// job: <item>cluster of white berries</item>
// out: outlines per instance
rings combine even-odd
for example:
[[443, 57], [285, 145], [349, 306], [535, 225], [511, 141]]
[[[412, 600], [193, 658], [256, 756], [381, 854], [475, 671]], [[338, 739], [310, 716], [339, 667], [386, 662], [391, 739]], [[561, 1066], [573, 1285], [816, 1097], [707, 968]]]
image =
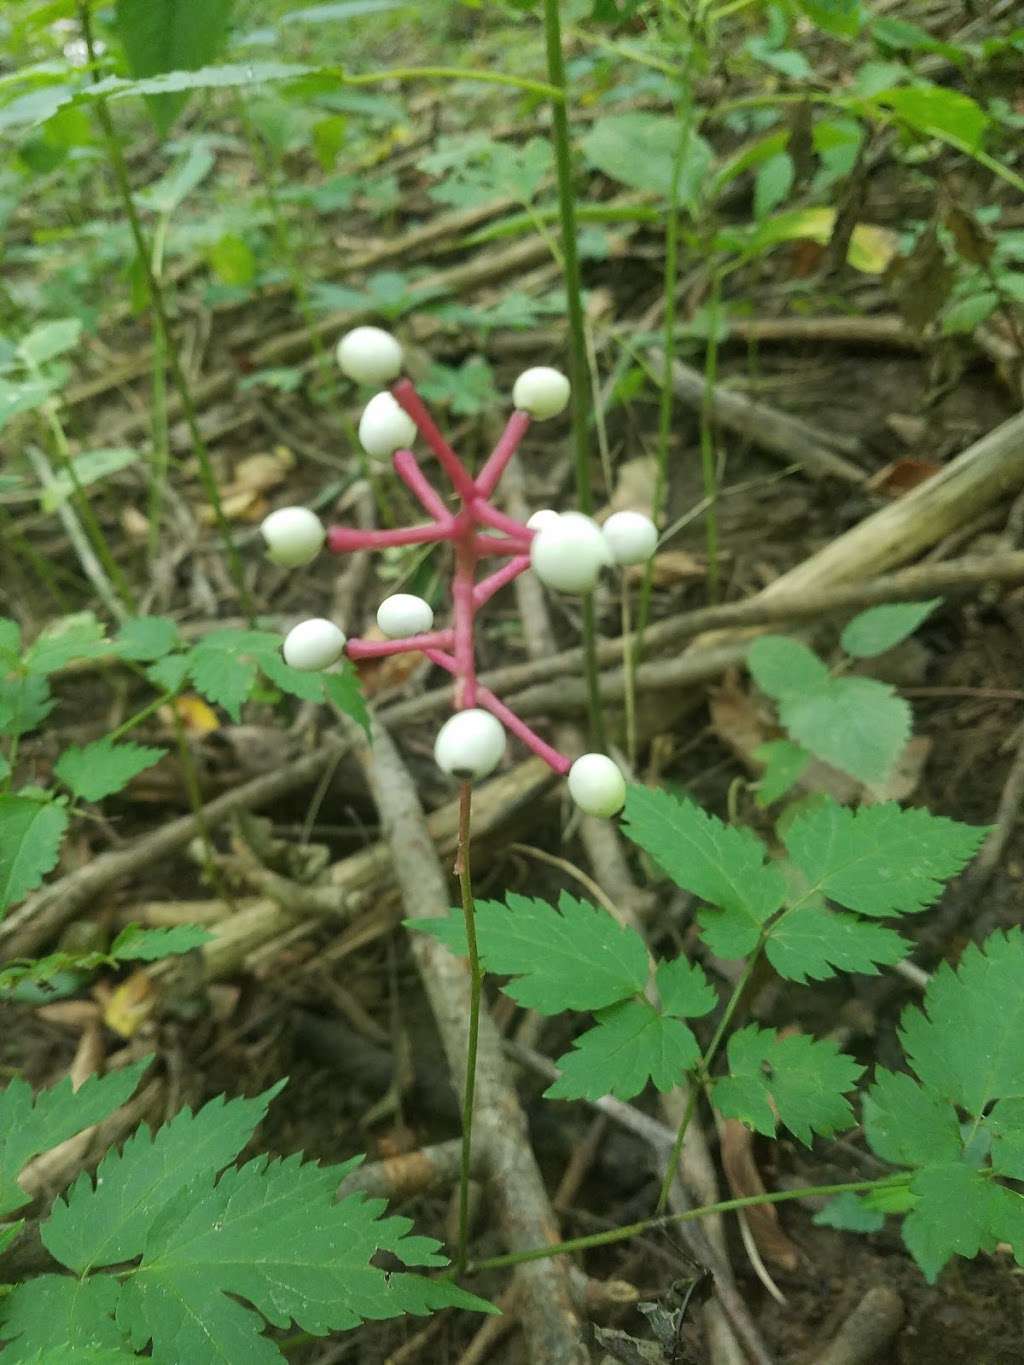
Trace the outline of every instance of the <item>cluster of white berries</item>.
[[626, 511], [613, 513], [601, 527], [592, 519], [578, 512], [557, 513], [550, 510], [542, 510], [533, 514], [527, 524], [537, 532], [531, 544], [531, 563], [536, 574], [547, 586], [565, 593], [586, 593], [594, 588], [602, 568], [611, 565], [625, 566], [642, 563], [650, 558], [657, 546], [657, 531], [653, 522], [641, 513]]
[[[634, 512], [614, 513], [602, 526], [580, 513], [544, 510], [534, 513], [527, 525], [536, 532], [531, 545], [531, 564], [543, 582], [562, 592], [588, 592], [594, 587], [601, 567], [641, 563], [654, 553], [657, 532], [651, 520]], [[451, 715], [437, 735], [433, 756], [443, 772], [461, 780], [481, 780], [497, 769], [506, 749], [506, 731], [498, 719], [483, 708], [470, 708]], [[393, 382], [401, 372], [404, 354], [398, 340], [378, 327], [360, 326], [343, 336], [337, 347], [338, 364], [345, 375], [357, 383], [376, 386]], [[326, 530], [316, 514], [304, 507], [285, 507], [270, 514], [260, 526], [270, 560], [286, 568], [310, 564], [325, 544]], [[609, 818], [623, 807], [626, 791], [624, 777], [614, 761], [601, 753], [589, 753], [575, 760], [566, 779], [571, 797], [585, 813]], [[390, 391], [383, 389], [369, 400], [358, 425], [359, 441], [370, 456], [383, 459], [412, 444], [417, 427]], [[347, 637], [337, 625], [321, 617], [300, 622], [287, 634], [283, 646], [284, 661], [296, 670], [314, 672], [333, 668], [343, 656]], [[539, 421], [555, 416], [566, 408], [570, 394], [569, 380], [557, 370], [542, 366], [526, 370], [516, 380], [513, 391], [514, 406]], [[397, 640], [431, 631], [435, 619], [429, 603], [413, 594], [399, 593], [384, 599], [377, 612], [377, 626], [386, 637]]]

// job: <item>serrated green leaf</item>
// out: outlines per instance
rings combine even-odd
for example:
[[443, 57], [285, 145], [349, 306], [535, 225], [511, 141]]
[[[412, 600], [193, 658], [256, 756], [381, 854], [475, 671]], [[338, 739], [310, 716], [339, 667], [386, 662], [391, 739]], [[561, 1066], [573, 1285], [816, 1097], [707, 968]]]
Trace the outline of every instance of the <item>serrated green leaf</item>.
[[46, 718], [55, 705], [46, 677], [0, 677], [0, 733], [19, 737], [33, 730]]
[[82, 330], [82, 321], [75, 317], [43, 323], [32, 329], [20, 342], [17, 349], [27, 360], [38, 366], [72, 349], [78, 344]]
[[[152, 1340], [154, 1361], [161, 1365], [210, 1360], [279, 1363], [278, 1348], [261, 1333], [262, 1317], [278, 1328], [294, 1324], [315, 1335], [356, 1327], [363, 1320], [426, 1311], [435, 1300], [488, 1311], [488, 1306], [453, 1285], [441, 1286], [370, 1264], [377, 1251], [390, 1252], [407, 1264], [444, 1265], [431, 1239], [408, 1236], [409, 1221], [401, 1218], [379, 1219], [381, 1204], [356, 1195], [334, 1203], [338, 1168], [322, 1168], [294, 1156], [278, 1162], [261, 1158], [225, 1172], [215, 1186], [201, 1180], [186, 1188], [157, 1218], [150, 1229], [141, 1265], [123, 1288], [117, 1320], [139, 1350]], [[253, 1304], [256, 1314], [237, 1300]]]
[[985, 1122], [991, 1137], [991, 1160], [993, 1169], [1000, 1174], [1018, 1180], [1024, 1180], [1024, 1097], [1014, 1097], [1000, 1100], [993, 1108]]
[[240, 707], [250, 696], [257, 679], [257, 669], [269, 658], [277, 655], [280, 645], [279, 637], [268, 632], [229, 629], [216, 632], [207, 637], [192, 649], [187, 657], [189, 674], [196, 688], [207, 700], [224, 708], [236, 724], [240, 722]]
[[819, 893], [858, 913], [880, 917], [918, 912], [935, 901], [947, 880], [961, 871], [979, 847], [987, 832], [984, 827], [967, 826], [918, 808], [902, 809], [893, 802], [850, 810], [831, 801], [798, 815], [783, 836], [791, 858], [810, 883], [812, 893]]
[[829, 679], [818, 690], [786, 697], [779, 701], [779, 718], [791, 737], [822, 760], [866, 783], [880, 783], [885, 780], [909, 739], [911, 731], [911, 707], [888, 685], [869, 678], [843, 676]]
[[993, 1250], [999, 1240], [1010, 1242], [1018, 1256], [1024, 1244], [1024, 1197], [987, 1179], [983, 1171], [962, 1161], [924, 1168], [913, 1180], [911, 1189], [918, 1201], [903, 1222], [903, 1238], [929, 1283], [934, 1283], [939, 1271], [954, 1254], [972, 1258], [982, 1250]]
[[808, 647], [797, 641], [781, 636], [765, 635], [754, 641], [747, 655], [748, 668], [758, 687], [769, 696], [778, 699], [815, 690], [826, 684], [830, 676], [827, 667]]
[[667, 1014], [682, 1018], [697, 1018], [709, 1013], [718, 1004], [718, 996], [702, 968], [682, 955], [673, 960], [660, 962], [656, 968], [655, 980], [662, 1009]]
[[622, 828], [629, 838], [645, 850], [677, 885], [708, 902], [717, 909], [699, 912], [706, 942], [720, 957], [741, 957], [752, 950], [760, 937], [762, 926], [782, 904], [785, 888], [779, 868], [765, 862], [765, 848], [751, 831], [726, 825], [688, 800], [680, 800], [663, 791], [631, 786], [628, 791]]
[[926, 990], [922, 1008], [912, 1007], [903, 1014], [900, 1031], [908, 1061], [927, 1090], [964, 1108], [971, 1117], [978, 1118], [992, 1101], [1024, 1094], [1024, 1049], [1019, 1045], [1024, 1025], [1024, 935], [1017, 929], [991, 935], [981, 947], [969, 945], [955, 971], [944, 962], [934, 974]]
[[120, 1151], [111, 1148], [97, 1170], [95, 1184], [91, 1175], [83, 1172], [63, 1199], [58, 1199], [42, 1229], [42, 1241], [54, 1257], [81, 1275], [89, 1269], [132, 1260], [143, 1252], [148, 1230], [158, 1215], [176, 1200], [182, 1191], [205, 1175], [212, 1186], [213, 1177], [239, 1155], [264, 1117], [271, 1101], [285, 1085], [283, 1081], [253, 1099], [217, 1097], [195, 1113], [185, 1108], [153, 1134], [145, 1124], [137, 1128]]
[[694, 1067], [700, 1058], [699, 1046], [691, 1030], [675, 1018], [660, 1014], [644, 1000], [629, 1000], [602, 1011], [595, 1026], [575, 1040], [572, 1051], [557, 1061], [562, 1074], [545, 1093], [550, 1098], [574, 1099], [578, 1098], [597, 1099], [607, 1093], [626, 1101], [639, 1093], [651, 1080], [662, 1093], [679, 1084], [688, 1070]]
[[0, 913], [22, 899], [42, 882], [43, 878], [57, 863], [61, 844], [68, 822], [68, 813], [62, 805], [17, 795], [2, 795], [0, 799]]
[[163, 749], [139, 745], [132, 742], [116, 743], [106, 737], [82, 747], [70, 746], [60, 757], [54, 767], [55, 775], [79, 798], [89, 801], [98, 801], [121, 790], [136, 776], [158, 762], [168, 752]]
[[327, 698], [341, 711], [357, 723], [369, 737], [371, 726], [370, 716], [358, 677], [353, 667], [347, 661], [340, 670], [328, 673], [324, 678], [324, 688]]
[[306, 701], [322, 701], [324, 696], [324, 677], [323, 673], [303, 671], [290, 667], [278, 654], [261, 656], [259, 663], [261, 670], [268, 679], [283, 691]]
[[121, 658], [139, 662], [148, 662], [160, 659], [176, 647], [178, 640], [177, 625], [168, 618], [156, 616], [129, 619], [123, 623], [113, 643], [113, 650]]
[[841, 646], [847, 653], [856, 657], [873, 657], [885, 652], [911, 635], [941, 603], [942, 598], [935, 598], [928, 601], [877, 606], [860, 613], [847, 624], [841, 635]]
[[88, 1352], [121, 1351], [126, 1359], [132, 1359], [124, 1334], [117, 1328], [113, 1317], [120, 1294], [120, 1284], [109, 1276], [95, 1276], [83, 1281], [67, 1276], [45, 1273], [17, 1286], [9, 1296], [0, 1299], [0, 1335], [14, 1339], [3, 1351], [14, 1365], [22, 1365], [40, 1359], [54, 1365], [68, 1358], [57, 1352], [70, 1345], [74, 1350]]
[[865, 1130], [872, 1149], [879, 1157], [896, 1165], [915, 1166], [952, 1161], [959, 1159], [962, 1144], [956, 1112], [949, 1102], [925, 1090], [909, 1075], [878, 1068], [872, 1087], [864, 1097], [863, 1110]]
[[[479, 957], [486, 971], [515, 978], [502, 989], [522, 1005], [548, 1015], [568, 1010], [596, 1010], [640, 993], [648, 980], [647, 950], [637, 932], [618, 924], [606, 912], [562, 892], [557, 908], [542, 900], [509, 892], [506, 902], [476, 901], [476, 926]], [[462, 956], [467, 950], [462, 919], [454, 914], [446, 921], [415, 921], [413, 926], [438, 938]]]
[[885, 1215], [880, 1211], [873, 1208], [857, 1195], [850, 1191], [832, 1198], [814, 1217], [813, 1222], [819, 1226], [828, 1226], [847, 1231], [862, 1233], [872, 1233], [878, 1231], [885, 1225]]
[[89, 1078], [75, 1093], [68, 1077], [53, 1087], [34, 1094], [26, 1082], [16, 1077], [0, 1094], [0, 1216], [30, 1201], [16, 1184], [17, 1176], [31, 1158], [104, 1119], [128, 1099], [152, 1060], [148, 1057], [106, 1076]]
[[753, 751], [754, 758], [766, 765], [757, 783], [756, 796], [757, 804], [762, 808], [771, 805], [793, 787], [811, 760], [811, 756], [805, 749], [789, 740], [777, 740], [763, 743]]
[[782, 1035], [751, 1025], [733, 1033], [727, 1046], [730, 1073], [714, 1081], [713, 1102], [723, 1116], [737, 1119], [765, 1135], [775, 1136], [778, 1121], [809, 1147], [813, 1131], [825, 1136], [852, 1123], [853, 1113], [844, 1093], [853, 1089], [863, 1069], [828, 1039], [814, 1039], [802, 1034]]
[[99, 658], [110, 653], [112, 646], [104, 639], [104, 627], [91, 612], [83, 612], [55, 622], [44, 631], [27, 650], [24, 657], [24, 666], [31, 675], [44, 676], [59, 670], [74, 660]]
[[161, 928], [144, 928], [137, 924], [129, 924], [117, 935], [109, 950], [110, 957], [120, 960], [156, 961], [171, 956], [181, 955], [200, 947], [215, 936], [201, 925], [185, 924]]
[[166, 693], [175, 693], [181, 689], [187, 679], [192, 658], [187, 654], [170, 654], [149, 665], [145, 670], [146, 676], [153, 686]]
[[908, 953], [909, 944], [894, 930], [816, 905], [805, 905], [785, 913], [771, 925], [765, 953], [777, 972], [788, 979], [803, 983], [809, 979], [824, 980], [839, 971], [877, 974], [877, 964], [891, 964], [902, 960]]

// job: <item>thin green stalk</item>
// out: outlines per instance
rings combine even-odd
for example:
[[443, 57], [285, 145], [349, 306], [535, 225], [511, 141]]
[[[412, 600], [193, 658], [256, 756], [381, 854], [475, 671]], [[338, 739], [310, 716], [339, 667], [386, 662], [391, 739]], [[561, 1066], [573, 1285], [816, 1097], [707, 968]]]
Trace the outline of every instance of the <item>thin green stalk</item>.
[[551, 84], [480, 68], [466, 68], [435, 66], [384, 69], [376, 72], [356, 74], [340, 72], [342, 83], [349, 86], [385, 84], [396, 81], [434, 80], [447, 81], [461, 80], [506, 86], [543, 98], [559, 101], [565, 97], [562, 85], [552, 80]]
[[177, 694], [176, 689], [162, 693], [123, 722], [105, 737], [107, 741], [113, 743], [135, 728], [161, 707], [172, 701]]
[[[101, 95], [95, 102], [109, 162], [130, 228], [137, 256], [144, 273], [151, 304], [163, 338], [173, 383], [180, 399], [199, 468], [200, 479], [225, 548], [230, 573], [243, 609], [250, 620], [255, 620], [256, 608], [245, 582], [242, 562], [225, 515], [207, 447], [200, 430], [197, 411], [170, 324], [162, 287], [153, 270], [153, 264], [132, 193], [126, 164], [106, 100]], [[79, 0], [79, 17], [94, 81], [99, 81], [89, 5]]]
[[456, 869], [459, 880], [462, 910], [465, 923], [470, 974], [470, 1006], [462, 1121], [462, 1139], [459, 1192], [459, 1227], [456, 1272], [463, 1273], [468, 1261], [469, 1219], [469, 1194], [471, 1167], [471, 1154], [482, 979], [476, 932], [475, 905], [472, 888], [470, 859], [471, 783], [467, 781], [461, 784]]
[[664, 1211], [678, 1170], [679, 1160], [689, 1125], [692, 1120], [700, 1093], [709, 1076], [711, 1066], [759, 959], [764, 940], [763, 934], [749, 957], [743, 972], [736, 984], [712, 1038], [703, 1054], [697, 1069], [698, 1074], [692, 1082], [684, 1112], [662, 1181], [655, 1211], [660, 1214]]
[[[152, 437], [151, 480], [148, 513], [148, 549], [150, 560], [154, 561], [158, 555], [165, 488], [169, 465], [170, 450], [166, 400], [166, 377], [167, 357], [163, 331], [158, 327], [154, 327], [151, 378], [152, 412]], [[164, 251], [170, 216], [162, 213], [154, 235], [152, 265], [154, 276], [159, 282], [162, 278]]]
[[[576, 490], [579, 510], [587, 514], [592, 513], [594, 502], [591, 481], [588, 433], [588, 369], [571, 158], [565, 74], [558, 0], [544, 0], [544, 19], [548, 73], [552, 94], [552, 133], [557, 179], [562, 252], [570, 336], [569, 362]], [[600, 750], [606, 747], [603, 712], [601, 706], [596, 646], [596, 622], [592, 594], [583, 598], [583, 646], [591, 742]]]
[[709, 333], [705, 351], [704, 394], [700, 416], [700, 442], [703, 490], [707, 502], [706, 531], [706, 549], [708, 564], [708, 599], [710, 604], [718, 602], [720, 579], [718, 552], [718, 528], [717, 505], [718, 491], [717, 468], [717, 453], [714, 432], [714, 396], [717, 379], [718, 337], [718, 324], [721, 281], [716, 269], [712, 274], [707, 316]]
[[527, 1262], [580, 1252], [625, 1241], [648, 1232], [682, 1223], [762, 1205], [779, 1203], [797, 1199], [815, 1198], [904, 1186], [910, 1183], [912, 1175], [908, 1173], [874, 1179], [771, 1192], [736, 1198], [675, 1213], [657, 1216], [628, 1225], [546, 1246], [508, 1254], [470, 1263], [463, 1273], [472, 1274], [514, 1266]]

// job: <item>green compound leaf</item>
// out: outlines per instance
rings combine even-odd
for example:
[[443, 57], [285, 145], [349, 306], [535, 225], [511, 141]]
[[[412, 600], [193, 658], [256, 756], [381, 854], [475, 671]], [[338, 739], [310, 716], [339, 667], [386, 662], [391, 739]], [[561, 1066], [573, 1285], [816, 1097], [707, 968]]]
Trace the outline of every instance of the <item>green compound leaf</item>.
[[68, 813], [62, 805], [18, 795], [0, 795], [0, 912], [19, 901], [39, 885], [58, 860], [61, 842], [68, 824]]
[[766, 946], [766, 956], [780, 976], [802, 983], [830, 978], [837, 971], [877, 974], [878, 964], [892, 964], [902, 960], [907, 954], [909, 946], [906, 940], [892, 929], [829, 910], [820, 905], [806, 905], [783, 914], [770, 928]]
[[929, 1167], [919, 1173], [912, 1182], [911, 1189], [918, 1202], [905, 1218], [902, 1231], [905, 1243], [930, 1283], [934, 1283], [939, 1271], [954, 1254], [972, 1258], [982, 1250], [992, 1251], [1000, 1240], [1010, 1243], [1019, 1264], [1024, 1258], [1024, 1197], [986, 1178], [983, 1171], [961, 1160], [943, 1165]]
[[137, 1360], [125, 1336], [117, 1327], [113, 1317], [120, 1294], [120, 1286], [114, 1278], [97, 1275], [83, 1281], [70, 1276], [44, 1274], [17, 1286], [9, 1296], [0, 1299], [0, 1336], [13, 1339], [3, 1352], [14, 1365], [29, 1365], [37, 1360], [57, 1365], [57, 1361], [84, 1359]]
[[946, 962], [937, 969], [924, 995], [923, 1008], [908, 1008], [901, 1021], [901, 1036], [908, 1061], [927, 1090], [962, 1107], [973, 1118], [978, 1118], [993, 1100], [1024, 1095], [1024, 1051], [1020, 1044], [1024, 1022], [1024, 935], [1017, 928], [990, 936], [982, 947], [968, 946], [955, 972]]
[[136, 618], [126, 621], [122, 626], [112, 645], [114, 652], [121, 658], [139, 662], [150, 662], [162, 658], [178, 645], [178, 633], [176, 624], [168, 618], [156, 616]]
[[152, 1225], [141, 1264], [122, 1290], [116, 1319], [138, 1350], [153, 1342], [153, 1360], [160, 1365], [178, 1365], [184, 1361], [245, 1361], [257, 1365], [281, 1365], [279, 1349], [262, 1334], [263, 1318], [280, 1329], [291, 1325], [317, 1335], [356, 1327], [365, 1319], [426, 1312], [447, 1304], [490, 1312], [487, 1304], [452, 1285], [379, 1268], [369, 1262], [379, 1251], [389, 1252], [408, 1265], [440, 1266], [445, 1263], [432, 1239], [408, 1236], [409, 1220], [399, 1218], [379, 1219], [383, 1203], [356, 1196], [333, 1202], [341, 1170], [304, 1163], [298, 1155], [277, 1162], [259, 1158], [238, 1169], [230, 1167], [215, 1185], [200, 1180], [181, 1192]]
[[873, 657], [885, 652], [911, 635], [941, 603], [941, 597], [922, 602], [877, 606], [860, 613], [848, 623], [841, 635], [841, 645], [848, 654], [858, 657]]
[[21, 1170], [33, 1156], [58, 1144], [107, 1117], [130, 1097], [150, 1063], [149, 1057], [102, 1078], [90, 1078], [75, 1092], [68, 1077], [52, 1088], [34, 1094], [26, 1082], [16, 1077], [0, 1094], [0, 1216], [30, 1202], [16, 1182]]
[[359, 725], [369, 737], [370, 731], [370, 716], [358, 677], [353, 667], [347, 661], [339, 671], [328, 673], [324, 678], [324, 690], [326, 698]]
[[878, 1231], [884, 1226], [885, 1215], [852, 1192], [847, 1192], [833, 1198], [814, 1216], [813, 1221], [817, 1226], [829, 1226], [843, 1230], [864, 1233], [872, 1233]]
[[799, 6], [815, 24], [825, 31], [840, 37], [854, 37], [858, 34], [865, 19], [865, 13], [860, 0], [796, 0]]
[[82, 1173], [63, 1199], [58, 1199], [42, 1229], [42, 1241], [55, 1258], [81, 1275], [91, 1268], [133, 1260], [145, 1250], [147, 1231], [156, 1219], [192, 1182], [205, 1175], [211, 1179], [241, 1152], [266, 1113], [270, 1102], [284, 1086], [283, 1081], [255, 1098], [227, 1100], [221, 1095], [195, 1113], [185, 1108], [154, 1134], [142, 1124], [124, 1144], [122, 1151], [110, 1150], [97, 1169], [95, 1184], [90, 1174]]
[[40, 676], [23, 676], [19, 677], [0, 678], [0, 733], [17, 738], [37, 728], [55, 706], [46, 677]]
[[946, 1162], [960, 1158], [962, 1144], [956, 1111], [949, 1102], [925, 1090], [910, 1075], [878, 1069], [871, 1090], [864, 1096], [863, 1111], [865, 1128], [871, 1148], [879, 1157], [896, 1165], [915, 1166]]
[[[562, 892], [557, 909], [544, 901], [510, 892], [506, 902], [476, 901], [476, 929], [480, 961], [487, 971], [516, 978], [503, 988], [516, 1002], [545, 1014], [555, 1014], [567, 1010], [597, 1010], [640, 993], [648, 980], [647, 950], [637, 933], [616, 923], [606, 912]], [[467, 953], [464, 924], [460, 915], [454, 914], [443, 920], [408, 920], [409, 927], [431, 934], [460, 956]]]
[[1024, 1180], [1024, 1097], [1001, 1099], [994, 1107], [985, 1123], [991, 1138], [991, 1160], [993, 1169], [998, 1173], [1017, 1180]]
[[793, 739], [820, 759], [866, 783], [879, 783], [885, 780], [909, 739], [911, 731], [911, 713], [909, 705], [888, 685], [872, 679], [856, 677], [831, 678], [817, 691], [785, 697], [778, 704], [780, 720]]
[[240, 723], [240, 707], [250, 696], [258, 678], [258, 667], [261, 659], [277, 653], [280, 647], [280, 637], [268, 632], [228, 629], [213, 633], [193, 648], [188, 655], [189, 673], [196, 688], [211, 703], [222, 706], [236, 724]]
[[987, 828], [964, 825], [919, 808], [902, 809], [893, 802], [850, 810], [831, 802], [804, 812], [794, 820], [785, 835], [785, 844], [793, 861], [817, 892], [860, 914], [883, 917], [920, 911], [935, 901], [946, 880], [958, 873], [976, 852], [987, 833]]
[[[597, 120], [583, 138], [581, 143], [585, 159], [603, 174], [639, 190], [651, 191], [666, 196], [671, 193], [681, 134], [679, 119], [646, 111], [607, 115]], [[680, 208], [700, 199], [712, 161], [711, 148], [704, 138], [691, 131], [676, 196]]]
[[716, 909], [699, 912], [705, 939], [712, 951], [723, 957], [740, 957], [753, 950], [763, 925], [783, 902], [785, 890], [780, 869], [765, 863], [765, 848], [752, 832], [725, 824], [688, 800], [680, 800], [664, 791], [631, 786], [627, 794], [623, 831], [652, 857], [678, 886], [705, 900]]
[[75, 796], [88, 801], [98, 801], [121, 790], [136, 776], [158, 762], [167, 753], [164, 749], [144, 746], [133, 743], [115, 743], [105, 738], [82, 747], [70, 746], [59, 758], [54, 769], [55, 774], [72, 792]]
[[58, 671], [74, 660], [99, 658], [110, 655], [112, 646], [105, 640], [103, 627], [92, 612], [83, 612], [55, 622], [44, 631], [26, 651], [23, 662], [28, 674], [42, 676]]
[[829, 681], [828, 668], [808, 647], [787, 637], [768, 635], [755, 640], [747, 655], [748, 668], [758, 687], [769, 696], [777, 699], [818, 689]]
[[681, 1018], [700, 1017], [710, 1012], [718, 1002], [717, 994], [701, 967], [681, 956], [672, 961], [662, 961], [656, 968], [655, 979], [661, 1005], [665, 1013]]
[[132, 922], [119, 933], [110, 947], [109, 956], [121, 961], [156, 961], [167, 957], [182, 955], [202, 946], [213, 939], [214, 935], [208, 930], [199, 925], [185, 924], [161, 928], [144, 928]]
[[545, 1093], [550, 1098], [595, 1100], [608, 1093], [626, 1101], [638, 1094], [650, 1080], [662, 1093], [679, 1084], [686, 1072], [694, 1067], [700, 1058], [700, 1049], [692, 1031], [676, 1019], [659, 1013], [644, 1000], [629, 1000], [601, 1012], [595, 1026], [575, 1040], [572, 1051], [558, 1060], [562, 1075]]
[[825, 1135], [851, 1124], [853, 1113], [844, 1093], [853, 1089], [863, 1068], [839, 1050], [833, 1042], [796, 1034], [785, 1037], [752, 1024], [732, 1035], [727, 1048], [730, 1072], [715, 1081], [713, 1095], [714, 1106], [726, 1117], [736, 1118], [766, 1136], [774, 1136], [779, 1121], [807, 1146], [813, 1132]]

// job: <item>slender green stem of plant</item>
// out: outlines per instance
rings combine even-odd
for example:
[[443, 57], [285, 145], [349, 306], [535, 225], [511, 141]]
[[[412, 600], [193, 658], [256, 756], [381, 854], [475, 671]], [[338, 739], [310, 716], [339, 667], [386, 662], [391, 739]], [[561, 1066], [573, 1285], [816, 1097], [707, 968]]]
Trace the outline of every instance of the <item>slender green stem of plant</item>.
[[[548, 74], [552, 92], [552, 130], [557, 179], [562, 253], [570, 336], [569, 366], [570, 372], [576, 491], [579, 510], [589, 515], [593, 509], [588, 432], [588, 370], [570, 145], [565, 74], [558, 0], [544, 0], [544, 18]], [[604, 721], [601, 705], [596, 647], [596, 621], [592, 594], [583, 598], [583, 645], [588, 704], [588, 717], [591, 742], [602, 751], [606, 747]]]
[[670, 1192], [678, 1171], [679, 1161], [688, 1128], [695, 1112], [699, 1096], [710, 1075], [710, 1068], [759, 959], [764, 941], [763, 934], [749, 957], [742, 974], [736, 984], [711, 1040], [702, 1056], [697, 1068], [697, 1074], [691, 1082], [686, 1106], [664, 1174], [656, 1206], [656, 1213], [661, 1214], [666, 1207]]
[[[95, 102], [110, 165], [130, 228], [138, 259], [143, 270], [151, 304], [163, 338], [172, 379], [180, 399], [199, 469], [200, 479], [226, 551], [229, 570], [242, 607], [251, 621], [255, 618], [256, 608], [245, 581], [242, 563], [223, 509], [208, 450], [200, 430], [197, 411], [169, 319], [162, 287], [153, 270], [153, 263], [132, 193], [127, 168], [106, 99], [100, 96]], [[89, 5], [79, 0], [79, 18], [95, 82], [99, 80]]]
[[155, 698], [145, 706], [131, 716], [106, 736], [107, 741], [113, 743], [135, 728], [161, 707], [172, 701], [177, 694], [177, 690], [165, 692]]
[[474, 82], [507, 86], [542, 98], [560, 101], [565, 97], [561, 86], [554, 82], [550, 84], [504, 73], [475, 68], [429, 66], [385, 69], [377, 72], [354, 74], [341, 72], [342, 83], [351, 86], [372, 85], [397, 81], [435, 80], [448, 81], [466, 80]]
[[[152, 449], [149, 509], [148, 549], [150, 560], [154, 561], [158, 553], [166, 482], [169, 466], [170, 449], [166, 402], [166, 377], [167, 359], [164, 335], [160, 326], [152, 328], [153, 350], [151, 381], [152, 407]], [[162, 280], [164, 249], [169, 223], [169, 215], [165, 213], [160, 216], [154, 235], [152, 255], [152, 265], [154, 276], [158, 281]]]
[[475, 909], [471, 878], [470, 851], [472, 785], [468, 781], [461, 784], [456, 869], [460, 887], [461, 902], [465, 925], [470, 973], [470, 1006], [462, 1122], [462, 1140], [459, 1197], [459, 1234], [456, 1270], [461, 1273], [468, 1262], [470, 1172], [482, 978], [477, 943]]
[[708, 337], [706, 344], [704, 377], [705, 385], [700, 417], [700, 442], [703, 488], [707, 502], [706, 529], [706, 549], [708, 564], [708, 598], [710, 605], [718, 601], [720, 580], [718, 554], [718, 529], [717, 500], [718, 496], [717, 455], [714, 427], [714, 396], [717, 379], [718, 327], [721, 282], [718, 271], [714, 270], [711, 277], [711, 286], [707, 311]]
[[584, 1251], [621, 1242], [660, 1228], [766, 1204], [780, 1203], [796, 1199], [813, 1198], [899, 1187], [909, 1184], [913, 1176], [908, 1173], [875, 1179], [772, 1192], [736, 1198], [676, 1213], [660, 1215], [628, 1225], [550, 1245], [470, 1263], [463, 1273], [472, 1274], [518, 1265], [526, 1262]]
[[[658, 437], [655, 481], [651, 514], [656, 525], [660, 524], [664, 511], [667, 491], [669, 447], [674, 400], [673, 369], [675, 357], [678, 275], [679, 199], [683, 173], [692, 138], [694, 119], [692, 92], [692, 79], [695, 45], [691, 40], [686, 66], [679, 75], [681, 85], [676, 114], [679, 131], [672, 165], [665, 233], [665, 255], [663, 279], [663, 363], [660, 387]], [[642, 655], [643, 639], [649, 619], [654, 564], [652, 559], [647, 562], [640, 590], [636, 638], [626, 647], [630, 660], [627, 676], [633, 675]]]

